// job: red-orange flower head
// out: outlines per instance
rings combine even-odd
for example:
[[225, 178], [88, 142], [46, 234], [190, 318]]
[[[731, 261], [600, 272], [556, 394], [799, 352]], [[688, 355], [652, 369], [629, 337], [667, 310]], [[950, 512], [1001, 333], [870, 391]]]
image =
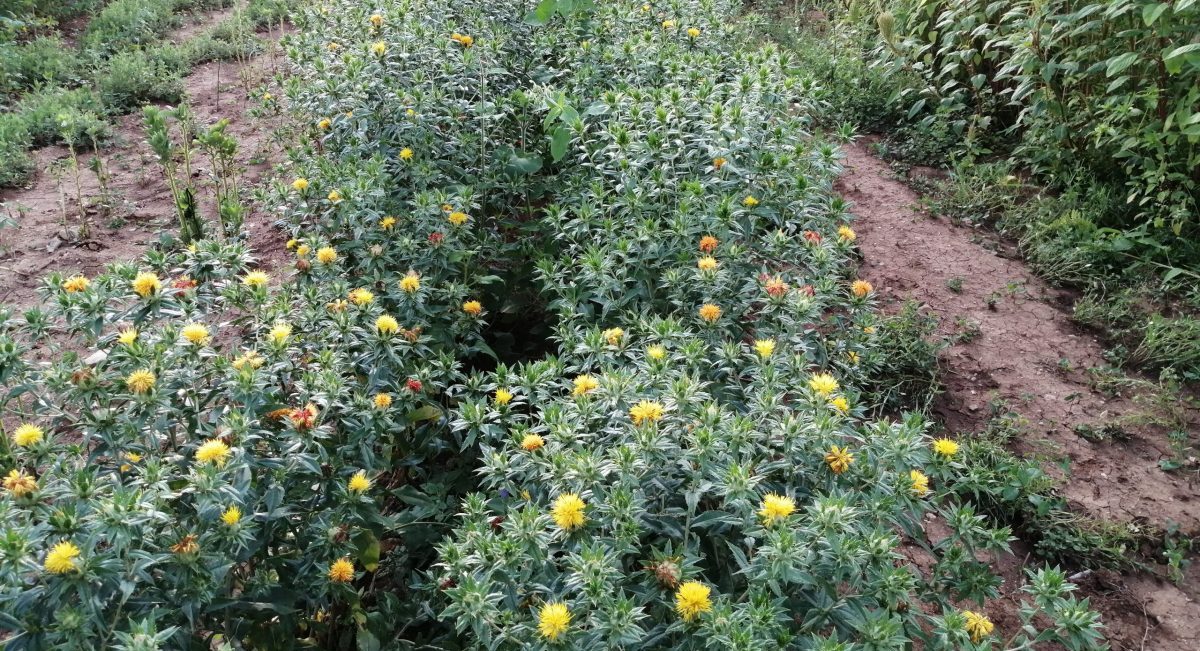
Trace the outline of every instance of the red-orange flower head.
[[789, 288], [787, 284], [779, 277], [775, 277], [768, 279], [765, 283], [765, 290], [767, 294], [773, 297], [778, 297], [786, 294]]
[[291, 420], [294, 427], [298, 430], [306, 430], [310, 429], [314, 426], [318, 411], [314, 404], [308, 402], [304, 407], [295, 409], [288, 415]]

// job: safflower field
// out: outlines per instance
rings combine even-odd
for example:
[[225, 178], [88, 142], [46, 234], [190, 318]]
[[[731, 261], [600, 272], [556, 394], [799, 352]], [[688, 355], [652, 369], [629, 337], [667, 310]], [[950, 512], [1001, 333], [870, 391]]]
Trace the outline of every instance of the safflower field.
[[[999, 494], [1031, 501], [1037, 463], [981, 466], [981, 446], [946, 429], [897, 382], [896, 321], [865, 276], [853, 207], [834, 186], [845, 168], [839, 129], [831, 128], [828, 83], [784, 43], [763, 36], [771, 15], [730, 0], [627, 1], [529, 0], [323, 0], [285, 4], [281, 71], [250, 94], [280, 126], [283, 153], [253, 194], [221, 175], [211, 212], [190, 193], [181, 115], [157, 103], [139, 111], [155, 164], [170, 182], [167, 236], [134, 259], [110, 259], [100, 271], [49, 269], [29, 311], [3, 311], [0, 349], [0, 648], [9, 649], [813, 649], [1099, 649], [1108, 647], [1105, 620], [1073, 582], [1069, 553], [1028, 558], [1016, 576], [1002, 577], [996, 559], [1010, 554], [1020, 520], [1000, 518]], [[249, 218], [272, 224], [272, 253], [247, 235]], [[220, 152], [222, 132], [200, 131], [196, 142]]]

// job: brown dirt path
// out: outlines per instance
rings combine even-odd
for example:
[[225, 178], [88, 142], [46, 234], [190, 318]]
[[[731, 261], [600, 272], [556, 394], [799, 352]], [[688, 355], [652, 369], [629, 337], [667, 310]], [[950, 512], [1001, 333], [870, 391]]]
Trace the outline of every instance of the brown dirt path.
[[[53, 271], [94, 275], [111, 262], [135, 259], [164, 232], [177, 230], [174, 204], [166, 182], [147, 144], [140, 112], [113, 119], [114, 138], [99, 151], [111, 177], [109, 184], [114, 204], [106, 217], [90, 210], [93, 228], [90, 239], [79, 242], [75, 236], [79, 221], [78, 209], [74, 207], [75, 182], [71, 173], [57, 175], [49, 170], [69, 155], [65, 147], [51, 146], [34, 152], [40, 172], [26, 188], [0, 191], [0, 212], [15, 219], [18, 228], [0, 230], [0, 305], [23, 309], [41, 302], [37, 292], [44, 275]], [[187, 102], [200, 129], [227, 117], [231, 122], [227, 132], [239, 141], [237, 157], [241, 186], [245, 191], [268, 178], [274, 163], [283, 159], [279, 145], [271, 140], [275, 115], [265, 108], [257, 92], [248, 97], [247, 89], [258, 89], [268, 82], [276, 66], [275, 39], [266, 39], [267, 50], [245, 62], [213, 62], [197, 66], [184, 80]], [[280, 237], [270, 227], [270, 215], [250, 204], [244, 228], [263, 267], [274, 267], [286, 257]], [[194, 182], [198, 186], [203, 215], [211, 228], [215, 223], [215, 201], [207, 158], [197, 152], [193, 165]], [[203, 22], [186, 25], [170, 38], [180, 41], [229, 16], [232, 10], [211, 13]], [[101, 194], [98, 180], [91, 170], [81, 169], [81, 189], [86, 202]], [[80, 154], [81, 168], [93, 154]]]
[[[893, 176], [888, 164], [870, 155], [863, 145], [851, 144], [843, 147], [846, 170], [836, 187], [851, 203], [864, 263], [859, 273], [874, 284], [886, 311], [912, 298], [940, 319], [940, 334], [953, 338], [969, 322], [978, 334], [945, 350], [941, 359], [945, 392], [934, 407], [936, 417], [954, 435], [980, 431], [992, 416], [991, 403], [999, 399], [1026, 421], [1025, 436], [1014, 444], [1019, 453], [1070, 463], [1063, 490], [1072, 508], [1091, 516], [1136, 527], [1179, 523], [1184, 531], [1200, 532], [1200, 488], [1188, 480], [1191, 473], [1166, 473], [1156, 463], [1169, 454], [1165, 434], [1152, 428], [1129, 429], [1132, 438], [1123, 442], [1092, 442], [1074, 433], [1079, 424], [1098, 426], [1139, 409], [1128, 397], [1109, 397], [1095, 390], [1084, 369], [1104, 366], [1101, 343], [1069, 321], [1070, 295], [1045, 284], [1018, 260], [1006, 258], [980, 243], [979, 232], [934, 218], [919, 209], [919, 195]], [[1106, 617], [1114, 649], [1200, 650], [1200, 585], [1187, 580], [1185, 591], [1146, 575], [1123, 577], [1111, 573], [1089, 576], [1087, 588]], [[1012, 589], [1020, 572], [1013, 572], [1006, 587]]]

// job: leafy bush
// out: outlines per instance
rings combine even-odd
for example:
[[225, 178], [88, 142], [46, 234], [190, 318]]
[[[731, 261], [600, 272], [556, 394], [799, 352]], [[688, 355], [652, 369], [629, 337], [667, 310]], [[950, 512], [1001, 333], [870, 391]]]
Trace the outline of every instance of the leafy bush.
[[[62, 115], [71, 116], [102, 113], [101, 100], [91, 89], [81, 88], [75, 89], [51, 88], [44, 91], [29, 93], [18, 103], [16, 113], [24, 125], [34, 147], [60, 142], [64, 139]], [[84, 132], [67, 134], [76, 141], [85, 142], [89, 139]]]
[[101, 52], [114, 53], [123, 51], [133, 46], [145, 46], [161, 38], [164, 32], [180, 23], [174, 12], [179, 5], [179, 0], [114, 0], [90, 20], [83, 37], [83, 43], [87, 48]]
[[0, 43], [0, 92], [11, 94], [32, 89], [43, 84], [61, 84], [72, 81], [78, 73], [80, 65], [79, 59], [75, 52], [56, 37], [41, 37], [24, 42]]
[[53, 2], [46, 2], [42, 0], [6, 0], [0, 7], [0, 14], [15, 20], [35, 22], [41, 19], [48, 19], [54, 21], [62, 21], [75, 16], [90, 12], [104, 3], [105, 0], [57, 0]]
[[96, 78], [97, 89], [106, 109], [111, 113], [118, 114], [129, 112], [144, 104], [156, 102], [177, 103], [183, 98], [183, 83], [179, 76], [179, 68], [183, 67], [183, 58], [172, 50], [159, 48], [153, 51], [134, 50], [118, 53], [109, 59], [107, 70]]
[[938, 354], [949, 343], [936, 336], [937, 318], [922, 311], [916, 301], [907, 301], [898, 313], [882, 318], [877, 326], [871, 326], [871, 338], [875, 345], [871, 355], [866, 362], [872, 373], [865, 389], [869, 392], [869, 403], [881, 410], [897, 412], [910, 410], [927, 411], [941, 389]]
[[925, 83], [900, 89], [915, 114], [935, 108], [960, 115], [955, 123], [969, 146], [986, 133], [1007, 130], [1018, 137], [1011, 152], [1015, 159], [1048, 177], [1073, 175], [1080, 168], [1101, 182], [1116, 186], [1137, 209], [1124, 227], [1153, 224], [1160, 239], [1193, 237], [1199, 187], [1194, 172], [1200, 159], [1200, 113], [1195, 112], [1200, 95], [1200, 47], [1191, 42], [1200, 7], [1191, 1], [1174, 4], [1137, 0], [1079, 5], [1061, 1], [1002, 4], [983, 2], [901, 2], [891, 3], [891, 11], [879, 19], [886, 27], [879, 53], [890, 69], [919, 75]]
[[11, 114], [0, 115], [0, 186], [6, 187], [19, 185], [27, 181], [34, 170], [34, 161], [27, 151], [30, 139], [27, 128], [23, 120], [19, 116]]

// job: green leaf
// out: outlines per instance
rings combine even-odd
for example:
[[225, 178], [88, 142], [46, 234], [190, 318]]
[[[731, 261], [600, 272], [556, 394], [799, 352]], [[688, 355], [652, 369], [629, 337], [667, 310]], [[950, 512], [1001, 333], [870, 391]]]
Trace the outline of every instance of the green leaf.
[[565, 156], [570, 139], [570, 133], [568, 129], [560, 127], [553, 132], [551, 142], [551, 155], [554, 162], [558, 162]]
[[1173, 59], [1187, 53], [1200, 51], [1200, 43], [1192, 43], [1178, 47], [1164, 54], [1163, 57], [1164, 61]]
[[1143, 20], [1147, 26], [1152, 26], [1170, 6], [1165, 3], [1156, 3], [1143, 6], [1142, 14]]
[[541, 0], [535, 10], [525, 15], [524, 21], [528, 24], [541, 26], [547, 24], [558, 8], [558, 0]]
[[1108, 60], [1107, 67], [1106, 76], [1111, 78], [1135, 63], [1137, 59], [1137, 53], [1133, 52], [1129, 52]]
[[369, 530], [360, 530], [353, 536], [353, 541], [358, 551], [357, 558], [364, 568], [369, 572], [374, 572], [378, 567], [381, 554], [381, 544], [377, 537]]
[[516, 152], [512, 152], [509, 157], [506, 164], [506, 171], [511, 174], [518, 175], [528, 175], [538, 172], [542, 166], [542, 160], [538, 157]]
[[436, 420], [440, 419], [442, 415], [442, 411], [436, 406], [429, 405], [413, 410], [407, 414], [406, 418], [409, 423], [413, 423]]

